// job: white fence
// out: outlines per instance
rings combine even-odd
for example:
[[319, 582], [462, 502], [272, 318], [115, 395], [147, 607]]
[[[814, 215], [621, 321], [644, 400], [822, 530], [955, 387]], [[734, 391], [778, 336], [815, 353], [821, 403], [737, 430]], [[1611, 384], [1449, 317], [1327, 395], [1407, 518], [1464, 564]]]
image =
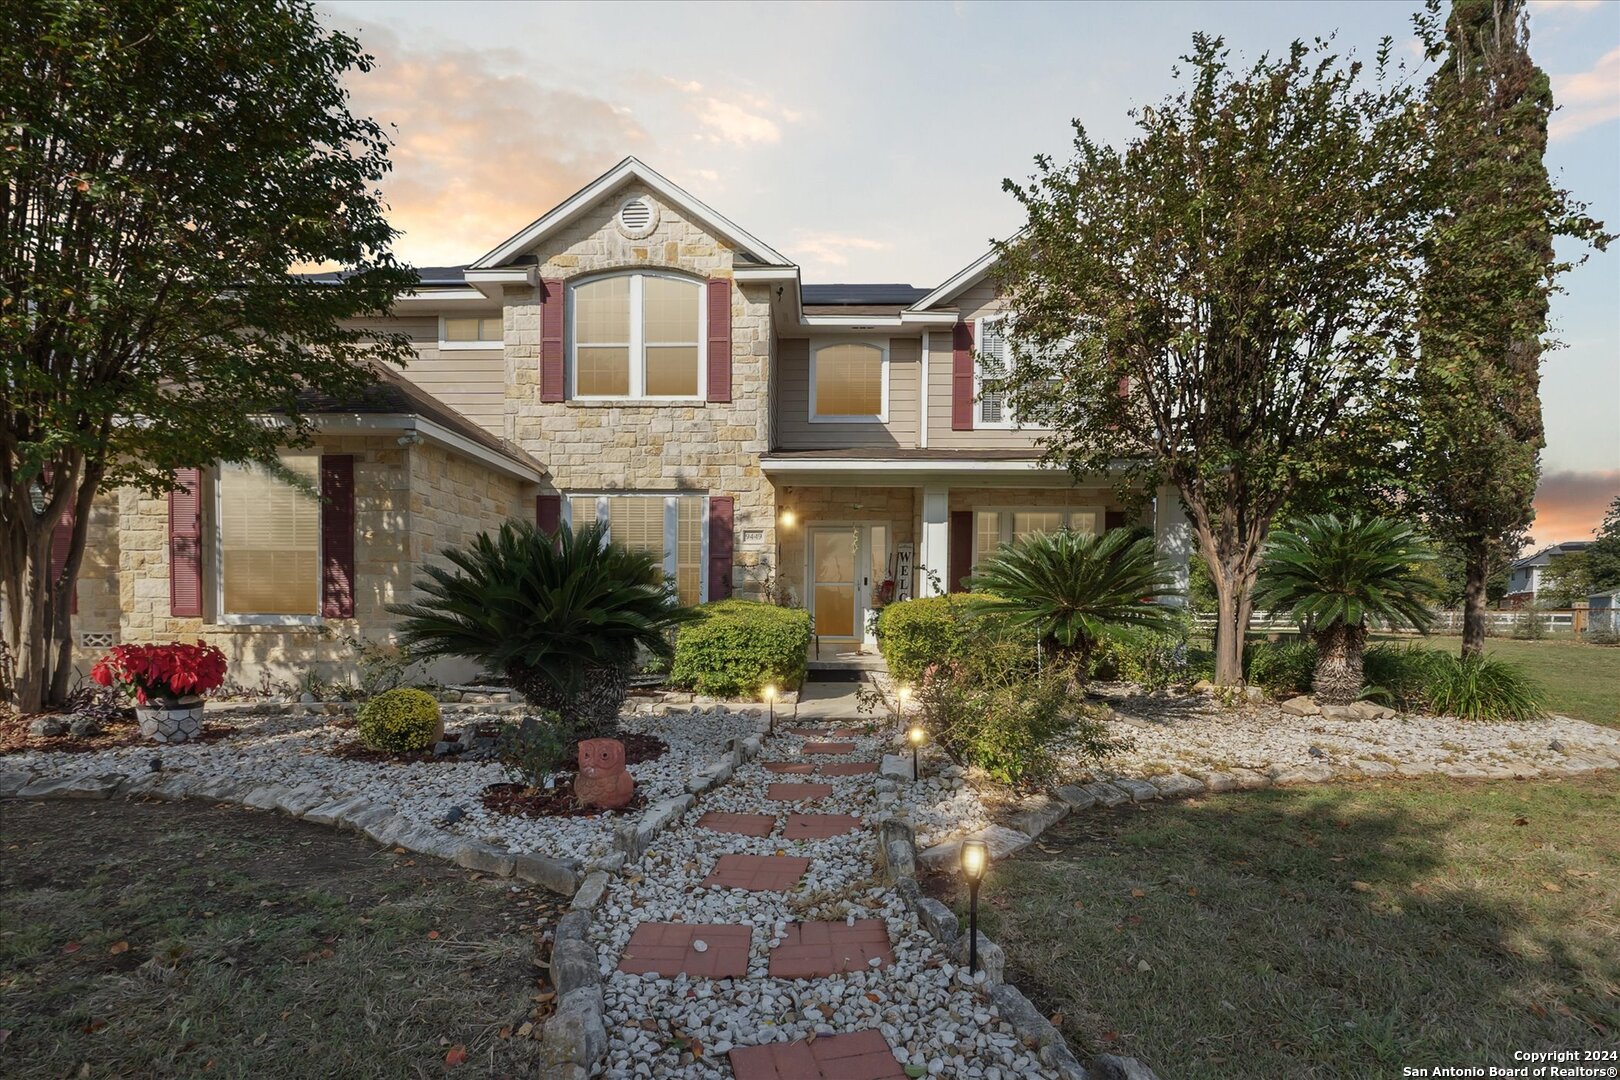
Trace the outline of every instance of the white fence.
[[[1505, 635], [1527, 628], [1531, 618], [1539, 624], [1539, 631], [1551, 634], [1592, 633], [1620, 633], [1620, 609], [1551, 611], [1526, 609], [1522, 610], [1489, 610], [1485, 612], [1488, 634]], [[1299, 623], [1291, 614], [1280, 612], [1254, 612], [1249, 626], [1250, 632], [1289, 633], [1299, 630]], [[1461, 634], [1464, 612], [1454, 609], [1435, 611], [1431, 632]], [[1215, 612], [1201, 612], [1194, 615], [1195, 625], [1201, 630], [1213, 630], [1216, 620]], [[1373, 629], [1390, 633], [1389, 628], [1374, 623]]]

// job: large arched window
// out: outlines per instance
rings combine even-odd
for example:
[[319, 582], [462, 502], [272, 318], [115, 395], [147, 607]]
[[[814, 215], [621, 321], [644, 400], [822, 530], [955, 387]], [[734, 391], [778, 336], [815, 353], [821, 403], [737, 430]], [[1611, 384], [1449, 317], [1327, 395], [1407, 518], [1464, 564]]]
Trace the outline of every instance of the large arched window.
[[817, 345], [811, 350], [810, 379], [810, 422], [886, 422], [888, 409], [888, 343], [842, 342]]
[[632, 272], [584, 280], [570, 288], [573, 395], [580, 398], [700, 398], [704, 394], [704, 291], [700, 282], [675, 275], [650, 272]]

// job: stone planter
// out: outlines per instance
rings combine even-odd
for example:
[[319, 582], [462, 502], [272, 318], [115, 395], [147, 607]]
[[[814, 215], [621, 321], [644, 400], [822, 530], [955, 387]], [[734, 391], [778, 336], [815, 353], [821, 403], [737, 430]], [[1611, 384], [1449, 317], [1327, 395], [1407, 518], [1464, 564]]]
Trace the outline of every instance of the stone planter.
[[143, 737], [164, 744], [186, 742], [201, 734], [204, 702], [201, 697], [189, 696], [171, 701], [157, 701], [136, 707], [136, 713]]

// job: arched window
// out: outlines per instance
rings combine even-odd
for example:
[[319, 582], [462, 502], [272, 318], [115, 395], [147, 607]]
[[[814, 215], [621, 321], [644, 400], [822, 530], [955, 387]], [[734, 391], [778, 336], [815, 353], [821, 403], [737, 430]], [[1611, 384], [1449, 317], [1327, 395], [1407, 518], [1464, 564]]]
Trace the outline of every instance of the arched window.
[[631, 272], [584, 280], [570, 288], [573, 395], [580, 398], [647, 398], [684, 399], [701, 398], [704, 392], [704, 291], [700, 282], [685, 277], [651, 272]]
[[815, 422], [886, 422], [888, 398], [887, 380], [888, 352], [886, 345], [861, 342], [842, 342], [819, 345], [812, 350], [810, 378], [810, 421]]

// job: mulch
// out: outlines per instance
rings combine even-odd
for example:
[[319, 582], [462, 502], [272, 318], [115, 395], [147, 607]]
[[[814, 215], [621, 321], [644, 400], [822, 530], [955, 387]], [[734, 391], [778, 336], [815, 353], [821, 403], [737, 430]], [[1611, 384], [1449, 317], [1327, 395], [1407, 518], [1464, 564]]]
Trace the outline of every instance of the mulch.
[[[647, 805], [644, 793], [638, 789], [627, 806], [616, 809], [581, 806], [574, 797], [573, 785], [577, 769], [558, 774], [555, 787], [549, 790], [532, 788], [516, 783], [499, 783], [486, 786], [481, 796], [481, 802], [490, 812], [531, 818], [592, 816], [629, 813], [641, 810]], [[617, 737], [625, 746], [626, 766], [659, 759], [669, 749], [663, 740], [651, 735], [626, 733]]]
[[[29, 733], [29, 725], [38, 714], [21, 715], [0, 713], [0, 756], [36, 751], [63, 753], [87, 753], [132, 746], [160, 747], [168, 744], [158, 744], [143, 737], [138, 724], [133, 717], [133, 710], [129, 710], [128, 715], [108, 723], [99, 734], [87, 737], [78, 737], [67, 734], [56, 736], [34, 736]], [[236, 730], [230, 726], [209, 722], [205, 720], [201, 734], [185, 745], [215, 742], [235, 734]]]

